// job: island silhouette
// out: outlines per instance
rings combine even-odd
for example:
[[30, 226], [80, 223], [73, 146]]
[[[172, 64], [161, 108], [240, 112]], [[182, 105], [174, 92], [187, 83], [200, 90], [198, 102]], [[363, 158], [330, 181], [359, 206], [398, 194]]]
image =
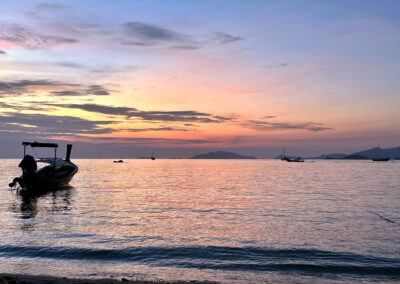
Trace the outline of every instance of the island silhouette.
[[[348, 154], [344, 153], [335, 153], [325, 154], [318, 156], [312, 157], [308, 157], [305, 159], [374, 159], [378, 157], [385, 157], [396, 160], [400, 160], [400, 146], [396, 147], [390, 148], [383, 149], [385, 148], [376, 147], [369, 149], [356, 152]], [[274, 158], [276, 159], [280, 159], [284, 156], [279, 155]]]
[[201, 154], [191, 157], [191, 159], [256, 159], [256, 157], [252, 156], [246, 156], [231, 152], [223, 151], [219, 151], [215, 152], [210, 152], [206, 154]]

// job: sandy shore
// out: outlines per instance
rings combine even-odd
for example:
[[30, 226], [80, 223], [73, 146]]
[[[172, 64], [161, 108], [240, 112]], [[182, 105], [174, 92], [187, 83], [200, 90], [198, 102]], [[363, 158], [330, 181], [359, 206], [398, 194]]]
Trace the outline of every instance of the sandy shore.
[[7, 274], [0, 274], [0, 284], [20, 284], [41, 283], [39, 284], [47, 283], [45, 284], [54, 283], [76, 284], [107, 283], [109, 284], [120, 283], [150, 284], [159, 283], [168, 284], [166, 283], [175, 284], [206, 284], [217, 283], [219, 282], [203, 281], [147, 281], [121, 278], [97, 279], [75, 279], [62, 277], [42, 276], [23, 275]]

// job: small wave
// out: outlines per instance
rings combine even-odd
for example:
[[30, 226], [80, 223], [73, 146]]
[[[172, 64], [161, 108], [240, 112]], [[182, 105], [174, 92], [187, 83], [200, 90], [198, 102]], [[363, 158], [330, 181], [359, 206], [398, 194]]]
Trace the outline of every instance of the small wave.
[[282, 271], [312, 274], [317, 273], [368, 275], [372, 274], [400, 278], [400, 259], [369, 256], [358, 254], [308, 249], [272, 249], [253, 247], [194, 246], [184, 247], [131, 247], [123, 249], [106, 249], [59, 247], [31, 246], [22, 246], [2, 245], [0, 249], [0, 257], [9, 257], [46, 258], [66, 260], [134, 262], [145, 263], [152, 266], [171, 266], [189, 268], [227, 270], [260, 271]]

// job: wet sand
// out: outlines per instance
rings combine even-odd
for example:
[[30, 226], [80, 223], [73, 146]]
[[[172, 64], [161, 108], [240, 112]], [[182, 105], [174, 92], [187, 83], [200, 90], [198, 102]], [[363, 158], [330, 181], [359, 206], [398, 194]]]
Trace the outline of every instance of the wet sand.
[[108, 279], [75, 279], [62, 277], [42, 276], [25, 275], [5, 274], [0, 274], [0, 284], [31, 284], [35, 283], [44, 284], [54, 283], [77, 284], [90, 284], [105, 283], [109, 284], [122, 283], [147, 284], [161, 283], [166, 284], [189, 284], [213, 284], [219, 282], [203, 281], [150, 281], [130, 279], [113, 277]]

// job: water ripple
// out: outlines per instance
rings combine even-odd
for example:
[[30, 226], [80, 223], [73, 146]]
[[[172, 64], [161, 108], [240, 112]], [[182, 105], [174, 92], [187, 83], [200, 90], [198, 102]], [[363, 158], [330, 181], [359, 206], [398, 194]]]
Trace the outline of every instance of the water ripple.
[[307, 249], [269, 249], [254, 247], [194, 246], [188, 247], [132, 247], [121, 249], [105, 249], [37, 246], [18, 246], [2, 245], [0, 249], [0, 257], [9, 257], [44, 258], [71, 260], [111, 261], [124, 262], [133, 262], [150, 263], [154, 266], [171, 266], [202, 269], [273, 271], [293, 271], [310, 273], [365, 274], [372, 274], [400, 276], [400, 259], [394, 258], [378, 257], [349, 253]]

